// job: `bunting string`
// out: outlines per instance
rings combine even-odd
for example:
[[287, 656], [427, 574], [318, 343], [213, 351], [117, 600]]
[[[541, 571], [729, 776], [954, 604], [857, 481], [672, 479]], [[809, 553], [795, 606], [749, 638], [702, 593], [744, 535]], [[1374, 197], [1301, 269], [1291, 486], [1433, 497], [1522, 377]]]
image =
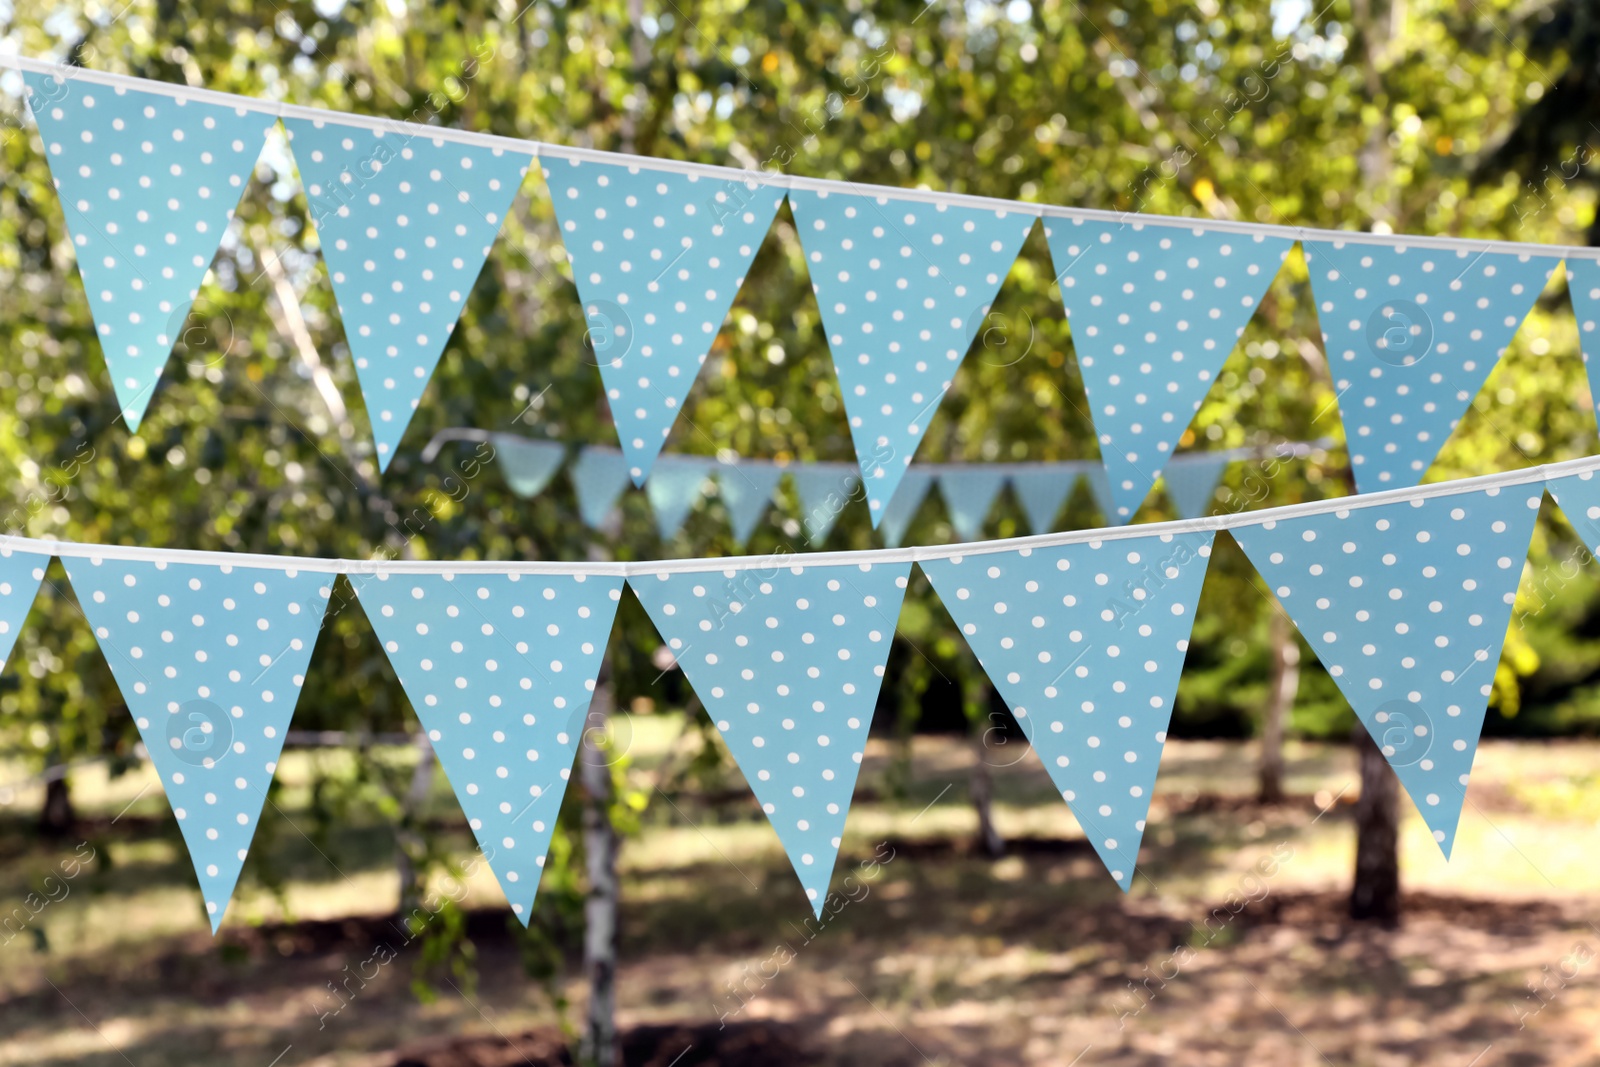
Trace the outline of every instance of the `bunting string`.
[[814, 910], [823, 908], [912, 565], [920, 566], [1116, 883], [1130, 888], [1214, 535], [1229, 530], [1390, 762], [1446, 858], [1450, 855], [1531, 534], [1547, 488], [1589, 546], [1600, 536], [1600, 455], [1522, 470], [1244, 513], [942, 546], [636, 562], [335, 560], [99, 545], [14, 537], [0, 538], [0, 651], [9, 651], [52, 557], [59, 557], [139, 730], [187, 845], [213, 931], [219, 927], [247, 857], [337, 574], [353, 586], [517, 918], [527, 924], [624, 582], [633, 589], [769, 817]]
[[[645, 486], [663, 539], [675, 534], [714, 477], [737, 543], [746, 544], [773, 500], [783, 475], [791, 476], [801, 503], [807, 541], [820, 545], [846, 505], [858, 492], [861, 471], [851, 462], [786, 461], [665, 454], [655, 460], [663, 479]], [[878, 527], [886, 545], [898, 545], [929, 492], [939, 486], [960, 541], [976, 541], [993, 504], [1008, 484], [1016, 493], [1033, 533], [1052, 531], [1060, 511], [1081, 479], [1087, 478], [1099, 507], [1110, 517], [1100, 460], [919, 463], [903, 479]], [[449, 441], [478, 442], [490, 445], [512, 491], [527, 498], [543, 492], [573, 451], [577, 455], [569, 467], [585, 523], [600, 529], [628, 484], [625, 454], [604, 446], [570, 447], [564, 443], [478, 429], [458, 428], [438, 432], [420, 454], [424, 463], [432, 462]], [[1328, 440], [1177, 454], [1162, 471], [1169, 497], [1180, 518], [1206, 515], [1228, 465], [1270, 455], [1280, 461], [1333, 447]]]
[[779, 189], [862, 194], [910, 202], [1006, 211], [1022, 216], [1176, 227], [1218, 233], [1257, 234], [1296, 241], [1317, 240], [1475, 252], [1531, 253], [1553, 258], [1600, 261], [1600, 248], [1583, 245], [1552, 245], [1494, 239], [1382, 233], [1220, 219], [1180, 217], [1061, 206], [924, 189], [909, 189], [635, 155], [310, 107], [79, 67], [18, 55], [0, 55], [0, 67], [201, 102], [205, 102], [281, 118], [312, 120], [371, 131], [397, 133], [537, 157], [618, 164], [655, 171], [717, 179], [741, 185], [750, 182]]
[[[915, 454], [1031, 230], [1042, 223], [1105, 469], [1088, 477], [1109, 522], [1133, 522], [1295, 244], [1303, 248], [1357, 486], [1368, 492], [1419, 483], [1552, 277], [1566, 273], [1586, 350], [1592, 331], [1600, 249], [1373, 233], [1099, 211], [668, 161], [298, 107], [6, 56], [0, 63], [21, 70], [63, 208], [114, 389], [130, 428], [136, 429], [273, 121], [283, 121], [368, 410], [380, 472], [390, 464], [535, 157], [560, 229], [623, 456], [622, 479], [644, 487], [775, 216], [789, 202], [836, 373], [872, 525], [898, 544], [930, 481], [910, 473]], [[979, 492], [951, 509], [960, 536], [976, 537], [985, 516], [980, 495], [999, 485], [968, 472], [950, 479]], [[650, 490], [664, 535], [688, 512], [681, 468]], [[1048, 484], [1023, 478], [1034, 528], [1054, 517]], [[754, 529], [767, 493], [731, 491], [741, 529]], [[602, 517], [616, 493], [587, 496], [585, 512]], [[590, 465], [613, 485], [618, 464], [596, 458]], [[1191, 476], [1173, 500], [1204, 501]]]
[[837, 551], [635, 561], [485, 560], [434, 561], [385, 558], [343, 559], [120, 545], [102, 545], [10, 535], [0, 536], [0, 552], [17, 551], [63, 558], [93, 558], [158, 562], [191, 562], [211, 565], [366, 576], [381, 573], [432, 574], [480, 573], [521, 574], [585, 574], [630, 577], [668, 573], [712, 573], [768, 569], [774, 566], [839, 567], [938, 560], [991, 552], [1040, 549], [1070, 544], [1239, 529], [1304, 517], [1399, 503], [1412, 503], [1480, 491], [1523, 486], [1541, 486], [1549, 480], [1580, 476], [1587, 485], [1600, 464], [1599, 455], [1480, 476], [1262, 509], [1135, 525], [1092, 528], [963, 543]]

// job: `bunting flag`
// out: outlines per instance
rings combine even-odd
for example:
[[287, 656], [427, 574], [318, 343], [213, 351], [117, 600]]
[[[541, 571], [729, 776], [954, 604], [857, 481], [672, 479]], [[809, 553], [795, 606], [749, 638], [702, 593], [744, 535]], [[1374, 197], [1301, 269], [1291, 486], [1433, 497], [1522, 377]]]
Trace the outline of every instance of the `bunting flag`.
[[220, 925], [242, 868], [275, 770], [331, 590], [332, 575], [223, 565], [65, 558], [66, 571], [165, 789], [197, 873], [213, 931]]
[[673, 457], [671, 462], [662, 462], [644, 488], [652, 507], [661, 540], [670, 540], [680, 531], [690, 512], [703, 494], [713, 461], [686, 457]]
[[1031, 533], [1038, 534], [1053, 531], [1057, 519], [1081, 473], [1080, 470], [1064, 465], [1056, 468], [1012, 472], [1009, 477], [1010, 484], [1029, 521]]
[[1091, 466], [1084, 471], [1084, 478], [1090, 490], [1091, 496], [1102, 516], [1108, 524], [1117, 524], [1114, 509], [1115, 505], [1109, 477], [1103, 466], [1097, 464]]
[[1584, 545], [1592, 552], [1600, 552], [1600, 478], [1592, 471], [1549, 480], [1545, 487], [1580, 537]]
[[566, 446], [556, 442], [533, 440], [505, 434], [495, 434], [492, 440], [496, 458], [501, 462], [505, 479], [514, 493], [523, 497], [532, 497], [542, 492], [552, 479], [566, 458]]
[[751, 180], [723, 181], [627, 165], [550, 158], [543, 168], [589, 325], [595, 353], [630, 474], [636, 485], [643, 485], [784, 196], [783, 191]]
[[30, 611], [50, 560], [49, 556], [0, 548], [0, 667], [4, 667]]
[[1213, 537], [1209, 532], [1107, 540], [924, 561], [921, 567], [1031, 743], [1113, 878], [1126, 892], [1130, 887]]
[[933, 475], [919, 468], [905, 471], [894, 493], [877, 522], [885, 546], [896, 547], [900, 545], [911, 522], [920, 509], [934, 481]]
[[358, 129], [314, 119], [284, 119], [306, 191], [311, 219], [315, 225], [372, 425], [380, 471], [387, 468], [482, 269], [528, 167], [528, 157], [418, 134], [414, 128], [397, 125], [393, 131]]
[[793, 466], [787, 470], [803, 512], [802, 526], [810, 543], [817, 546], [823, 544], [845, 508], [860, 491], [860, 476], [854, 469], [842, 470], [836, 467], [812, 466]]
[[137, 431], [175, 341], [183, 334], [191, 308], [276, 118], [269, 113], [175, 98], [171, 95], [115, 89], [81, 80], [28, 72], [23, 75], [60, 199], [113, 388], [130, 430]]
[[1335, 379], [1355, 481], [1361, 493], [1418, 484], [1500, 358], [1558, 261], [1527, 254], [1438, 250], [1359, 243], [1308, 240], [1303, 242], [1329, 363]]
[[1600, 418], [1600, 343], [1598, 332], [1600, 320], [1600, 261], [1574, 258], [1566, 262], [1569, 295], [1578, 325], [1582, 356], [1591, 389], [1591, 407]]
[[589, 527], [598, 529], [604, 524], [629, 481], [626, 459], [618, 452], [609, 449], [585, 448], [579, 454], [569, 473], [574, 486], [582, 520]]
[[872, 523], [880, 527], [923, 435], [1032, 226], [1032, 217], [1005, 212], [795, 189], [789, 195], [833, 357], [866, 487]]
[[776, 831], [818, 917], [822, 912], [909, 572], [909, 564], [863, 564], [858, 567], [779, 567], [708, 574], [668, 573], [629, 580], [712, 719]]
[[1199, 452], [1176, 456], [1163, 472], [1166, 493], [1178, 515], [1183, 518], [1196, 518], [1211, 514], [1217, 489], [1223, 474], [1235, 456], [1230, 452]]
[[986, 520], [996, 498], [1005, 484], [1006, 474], [980, 465], [973, 465], [964, 469], [943, 469], [937, 477], [952, 525], [960, 541], [967, 542], [979, 540]]
[[1236, 528], [1234, 537], [1312, 647], [1398, 775], [1448, 858], [1541, 496], [1542, 485], [1533, 484], [1363, 506]]
[[1045, 228], [1109, 482], [1112, 524], [1129, 523], [1150, 491], [1293, 244], [1289, 239], [1161, 225], [1054, 219]]
[[577, 747], [582, 736], [623, 580], [594, 575], [418, 574], [380, 572], [360, 588], [359, 597], [458, 798], [476, 838], [519, 922], [527, 925]]
[[731, 528], [735, 541], [742, 545], [748, 542], [758, 523], [769, 507], [781, 479], [783, 469], [774, 464], [752, 463], [748, 464], [721, 464], [718, 469], [719, 494], [727, 510]]

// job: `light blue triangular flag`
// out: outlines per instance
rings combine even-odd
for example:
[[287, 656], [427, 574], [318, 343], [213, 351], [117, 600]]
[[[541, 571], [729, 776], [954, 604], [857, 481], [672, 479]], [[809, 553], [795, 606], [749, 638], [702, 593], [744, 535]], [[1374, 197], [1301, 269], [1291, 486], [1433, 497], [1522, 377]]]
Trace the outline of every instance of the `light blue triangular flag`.
[[359, 129], [312, 119], [284, 118], [372, 424], [380, 471], [388, 467], [488, 256], [529, 164], [528, 156], [395, 130]]
[[1112, 507], [1106, 515], [1113, 525], [1131, 522], [1215, 379], [1294, 242], [1289, 239], [1149, 224], [1049, 219], [1046, 232], [1109, 482]]
[[580, 451], [577, 459], [569, 468], [569, 476], [574, 485], [582, 521], [591, 528], [598, 529], [605, 523], [623, 490], [629, 483], [627, 461], [621, 453], [613, 449], [586, 447]]
[[1573, 257], [1566, 262], [1569, 294], [1578, 327], [1581, 351], [1591, 389], [1591, 405], [1600, 416], [1600, 331], [1600, 287], [1600, 261]]
[[1551, 496], [1579, 535], [1583, 544], [1593, 552], [1600, 551], [1600, 473], [1588, 471], [1582, 473], [1548, 480], [1546, 486]]
[[909, 565], [862, 564], [858, 566], [809, 567], [798, 563], [769, 569], [644, 575], [629, 581], [670, 648], [776, 830], [818, 916], [822, 913], [907, 581]]
[[879, 532], [886, 546], [899, 547], [912, 520], [920, 509], [934, 481], [933, 475], [922, 469], [912, 469], [905, 472], [879, 520]]
[[1005, 474], [975, 464], [965, 469], [942, 468], [937, 476], [952, 526], [961, 542], [979, 541], [988, 515], [1005, 482]]
[[566, 447], [558, 442], [534, 440], [503, 434], [495, 434], [492, 440], [495, 454], [501, 465], [503, 476], [513, 492], [522, 497], [532, 497], [543, 491], [560, 467], [566, 456]]
[[846, 507], [861, 494], [860, 475], [854, 468], [835, 464], [820, 465], [796, 464], [788, 468], [802, 511], [802, 527], [810, 544], [819, 545], [823, 543]]
[[1008, 476], [1014, 492], [1028, 518], [1031, 532], [1037, 534], [1053, 531], [1055, 521], [1081, 473], [1080, 466], [1064, 464], [1041, 464], [1033, 469], [1014, 471]]
[[789, 196], [835, 365], [865, 483], [873, 525], [879, 526], [928, 426], [1032, 226], [1032, 217], [1008, 212], [796, 189]]
[[130, 429], [137, 431], [175, 341], [184, 334], [187, 316], [275, 120], [271, 114], [91, 83], [68, 76], [24, 72], [29, 101], [39, 127], [117, 400]]
[[196, 870], [214, 933], [220, 925], [246, 857], [279, 758], [333, 583], [332, 574], [221, 565], [63, 558], [69, 578], [161, 780]]
[[361, 602], [454, 789], [471, 828], [520, 923], [527, 925], [592, 696], [621, 589], [622, 579], [608, 576], [485, 574], [426, 575], [380, 572], [360, 587]]
[[921, 566], [1085, 831], [1086, 836], [1121, 888], [1129, 890], [1213, 538], [1207, 533], [1128, 538], [925, 561]]
[[620, 164], [552, 158], [544, 162], [544, 173], [590, 327], [590, 338], [634, 484], [643, 485], [783, 198], [783, 190], [753, 181], [721, 180]]
[[1232, 533], [1337, 684], [1398, 775], [1447, 858], [1450, 854], [1472, 764], [1543, 490], [1536, 484], [1442, 495], [1426, 499], [1364, 506], [1233, 529]]
[[0, 547], [0, 668], [4, 667], [15, 644], [42, 582], [51, 557]]
[[1355, 480], [1361, 493], [1418, 485], [1516, 332], [1559, 260], [1512, 253], [1437, 250], [1350, 242], [1305, 241], [1304, 248], [1331, 371], [1335, 380]]
[[1225, 470], [1234, 457], [1230, 451], [1182, 453], [1167, 465], [1164, 474], [1166, 492], [1180, 518], [1194, 518], [1210, 514], [1218, 485]]
[[728, 512], [731, 528], [735, 541], [742, 545], [749, 540], [757, 524], [769, 507], [784, 470], [774, 463], [757, 461], [743, 461], [733, 464], [722, 464], [717, 469], [719, 494]]
[[1096, 463], [1085, 468], [1083, 476], [1090, 490], [1092, 498], [1108, 525], [1116, 525], [1120, 522], [1115, 516], [1114, 509], [1115, 505], [1109, 479], [1105, 470], [1100, 464]]
[[644, 488], [654, 513], [660, 538], [668, 541], [679, 532], [695, 504], [700, 500], [715, 461], [687, 456], [662, 457]]

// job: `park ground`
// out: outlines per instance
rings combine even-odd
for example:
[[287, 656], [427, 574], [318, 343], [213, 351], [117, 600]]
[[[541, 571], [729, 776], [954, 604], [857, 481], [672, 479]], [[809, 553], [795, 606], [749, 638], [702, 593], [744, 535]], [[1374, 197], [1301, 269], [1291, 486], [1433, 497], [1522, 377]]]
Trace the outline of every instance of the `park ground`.
[[[836, 873], [837, 911], [819, 928], [773, 835], [746, 792], [648, 792], [639, 830], [625, 841], [618, 1012], [633, 1063], [670, 1067], [797, 1063], [864, 1065], [1428, 1065], [1474, 1067], [1600, 1063], [1600, 743], [1486, 742], [1480, 751], [1453, 859], [1445, 862], [1407, 801], [1401, 846], [1407, 917], [1394, 932], [1354, 925], [1342, 917], [1353, 858], [1353, 757], [1344, 745], [1291, 744], [1288, 803], [1266, 807], [1254, 801], [1254, 750], [1246, 742], [1174, 741], [1167, 746], [1136, 883], [1124, 896], [1105, 873], [1035, 759], [1013, 747], [979, 750], [993, 767], [996, 821], [1009, 846], [1000, 860], [978, 853], [968, 787], [975, 749], [962, 738], [932, 736], [914, 739], [909, 776], [895, 789], [896, 742], [872, 740]], [[38, 792], [18, 790], [0, 812], [0, 901], [58, 896], [0, 946], [0, 1065], [292, 1067], [463, 1066], [560, 1063], [560, 1024], [575, 1024], [584, 992], [571, 965], [553, 982], [529, 978], [493, 878], [481, 866], [466, 879], [464, 924], [476, 955], [468, 969], [419, 972], [423, 948], [400, 941], [391, 922], [398, 895], [391, 833], [376, 819], [342, 819], [327, 833], [306, 833], [312, 781], [352, 756], [338, 750], [287, 752], [256, 847], [271, 847], [279, 885], [242, 884], [218, 938], [211, 938], [161, 793], [147, 766], [113, 779], [88, 766], [73, 778], [83, 835], [44, 843], [30, 829]], [[631, 773], [643, 784], [683, 739], [677, 717], [651, 714], [629, 722]], [[472, 847], [441, 776], [434, 801], [462, 862]], [[61, 876], [86, 847], [96, 856], [74, 878]], [[426, 973], [431, 997], [413, 990]]]

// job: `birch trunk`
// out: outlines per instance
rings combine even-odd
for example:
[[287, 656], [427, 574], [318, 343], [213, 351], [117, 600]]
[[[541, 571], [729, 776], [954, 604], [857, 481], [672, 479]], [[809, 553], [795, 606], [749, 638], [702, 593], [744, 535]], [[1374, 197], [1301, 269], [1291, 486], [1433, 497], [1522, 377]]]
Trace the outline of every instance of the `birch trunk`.
[[580, 745], [579, 773], [584, 792], [582, 823], [588, 890], [585, 906], [584, 974], [590, 992], [580, 1044], [580, 1061], [588, 1067], [616, 1067], [620, 1062], [615, 1023], [616, 998], [618, 885], [617, 870], [618, 838], [610, 815], [613, 800], [612, 749], [607, 742], [611, 709], [610, 681], [603, 679], [596, 687]]
[[1273, 612], [1270, 628], [1274, 657], [1271, 684], [1262, 724], [1258, 796], [1263, 803], [1280, 803], [1285, 797], [1283, 746], [1287, 720], [1295, 702], [1299, 683], [1300, 650], [1289, 619], [1280, 607]]

